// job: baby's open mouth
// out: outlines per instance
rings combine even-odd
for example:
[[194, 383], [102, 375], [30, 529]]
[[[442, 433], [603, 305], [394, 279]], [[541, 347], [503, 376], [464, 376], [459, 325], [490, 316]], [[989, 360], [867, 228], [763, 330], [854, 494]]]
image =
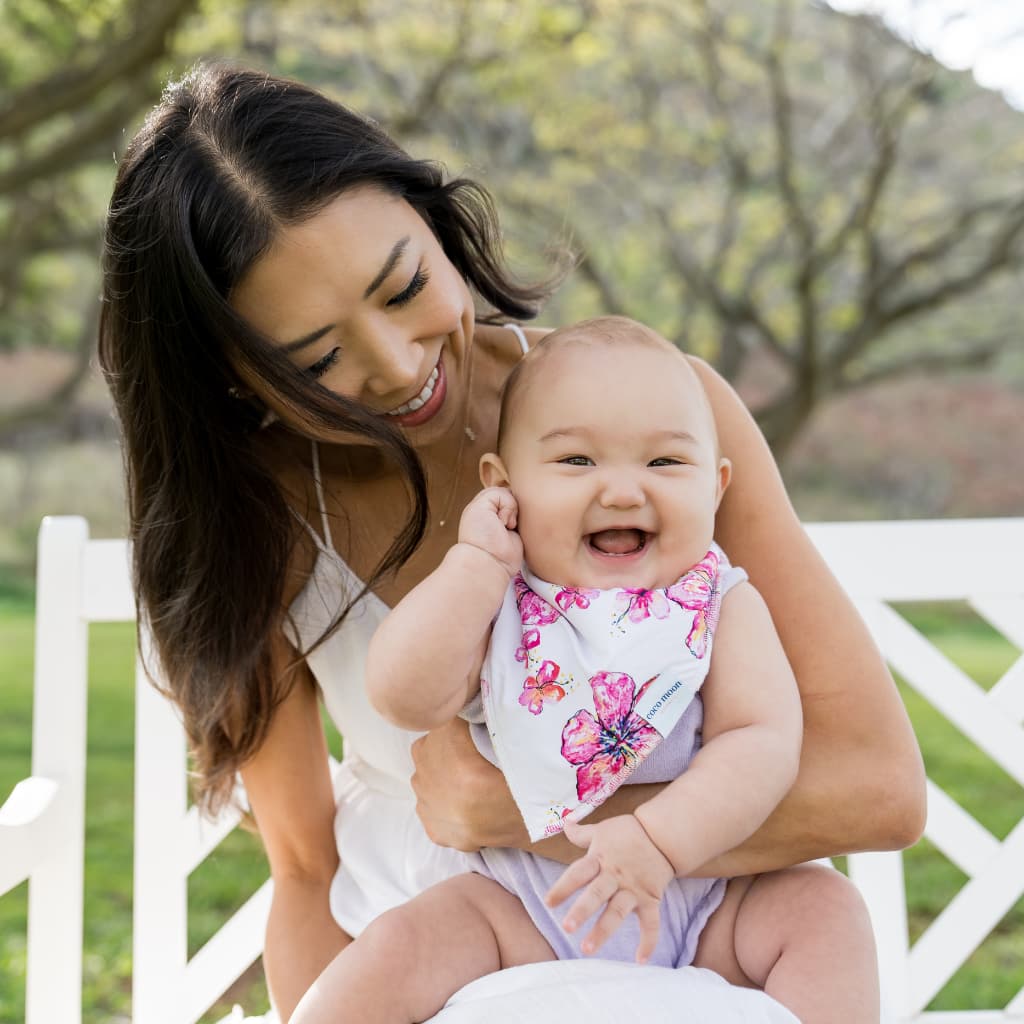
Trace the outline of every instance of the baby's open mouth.
[[645, 547], [649, 535], [643, 530], [630, 528], [628, 529], [610, 529], [589, 534], [586, 539], [589, 546], [605, 555], [624, 555], [637, 553]]

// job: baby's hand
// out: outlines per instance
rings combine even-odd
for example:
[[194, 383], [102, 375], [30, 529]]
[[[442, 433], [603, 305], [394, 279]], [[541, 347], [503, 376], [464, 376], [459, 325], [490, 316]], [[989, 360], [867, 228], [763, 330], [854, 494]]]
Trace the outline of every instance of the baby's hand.
[[510, 490], [503, 487], [490, 487], [479, 492], [466, 507], [461, 517], [458, 538], [459, 542], [474, 546], [490, 554], [504, 566], [511, 577], [520, 570], [523, 559], [523, 548], [521, 540], [515, 529], [517, 518], [517, 503]]
[[547, 893], [546, 901], [549, 906], [559, 906], [573, 893], [585, 886], [583, 893], [574, 901], [563, 922], [566, 932], [574, 931], [604, 905], [605, 910], [580, 946], [584, 955], [596, 952], [632, 911], [639, 919], [640, 938], [636, 956], [637, 963], [646, 963], [656, 946], [660, 921], [659, 905], [665, 889], [674, 875], [672, 865], [651, 840], [636, 818], [629, 814], [613, 817], [592, 826], [566, 822], [565, 835], [571, 842], [587, 850], [586, 855], [571, 865]]

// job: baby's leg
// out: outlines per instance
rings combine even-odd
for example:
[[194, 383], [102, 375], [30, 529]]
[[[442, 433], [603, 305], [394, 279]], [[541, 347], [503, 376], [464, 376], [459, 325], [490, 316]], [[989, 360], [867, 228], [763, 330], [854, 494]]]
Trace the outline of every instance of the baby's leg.
[[709, 967], [734, 984], [759, 987], [793, 1012], [803, 1024], [877, 1024], [880, 1015], [876, 951], [867, 911], [854, 886], [841, 873], [821, 865], [801, 865], [787, 870], [730, 881], [725, 899], [701, 935], [694, 966]]
[[451, 995], [471, 981], [505, 967], [554, 959], [554, 951], [532, 923], [521, 902], [497, 883], [476, 874], [462, 874], [432, 887], [407, 903], [381, 915], [332, 961], [299, 1003], [289, 1024], [411, 1024], [425, 1020], [439, 1011]]

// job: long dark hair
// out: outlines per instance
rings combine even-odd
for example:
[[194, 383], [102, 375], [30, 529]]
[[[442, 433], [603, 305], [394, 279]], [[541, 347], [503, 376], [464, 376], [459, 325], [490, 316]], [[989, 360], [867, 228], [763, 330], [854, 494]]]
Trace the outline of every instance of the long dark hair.
[[[411, 501], [409, 518], [367, 582], [367, 590], [409, 558], [423, 536], [427, 520], [426, 478], [418, 457], [399, 431], [354, 401], [339, 397], [314, 382], [233, 311], [227, 300], [232, 288], [271, 244], [281, 227], [304, 221], [353, 186], [374, 185], [408, 201], [429, 223], [446, 254], [479, 298], [498, 316], [528, 320], [549, 289], [517, 284], [505, 269], [493, 205], [484, 189], [465, 179], [446, 181], [438, 165], [409, 157], [380, 127], [299, 83], [228, 65], [200, 65], [167, 90], [128, 147], [119, 167], [107, 220], [99, 356], [121, 423], [138, 605], [149, 620], [168, 694], [182, 710], [196, 768], [198, 801], [213, 812], [229, 797], [236, 771], [262, 744], [273, 712], [285, 695], [285, 676], [271, 658], [272, 638], [282, 624], [284, 579], [297, 542], [296, 521], [264, 456], [258, 409], [232, 396], [242, 381], [257, 379], [283, 412], [288, 430], [329, 441], [339, 430], [362, 435], [392, 458], [407, 480]], [[360, 595], [346, 595], [332, 628], [336, 628]]]

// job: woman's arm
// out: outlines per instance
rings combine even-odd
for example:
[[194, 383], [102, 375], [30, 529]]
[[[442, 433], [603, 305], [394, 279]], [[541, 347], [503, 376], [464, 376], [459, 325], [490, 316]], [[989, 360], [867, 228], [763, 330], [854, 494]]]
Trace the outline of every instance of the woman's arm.
[[805, 726], [797, 782], [765, 823], [748, 841], [704, 867], [703, 872], [732, 876], [771, 869], [822, 856], [867, 849], [897, 849], [915, 842], [923, 830], [925, 814], [924, 772], [920, 754], [907, 714], [888, 670], [863, 621], [809, 539], [789, 501], [778, 469], [760, 430], [732, 387], [703, 361], [692, 361], [712, 404], [723, 454], [733, 462], [733, 478], [716, 518], [716, 536], [734, 564], [744, 567], [768, 607], [799, 686]]
[[[719, 511], [717, 537], [733, 563], [744, 567], [768, 606], [799, 686], [804, 722], [800, 767], [795, 785], [761, 827], [741, 845], [704, 866], [696, 874], [731, 876], [755, 873], [814, 858], [867, 849], [898, 849], [915, 842], [923, 829], [925, 812], [924, 772], [917, 743], [895, 685], [863, 621], [808, 538], [792, 508], [773, 457], [756, 424], [732, 387], [707, 364], [692, 360], [712, 404], [723, 452], [733, 462], [733, 478]], [[477, 753], [463, 723], [453, 723], [419, 740], [413, 749], [418, 813], [433, 841], [461, 849], [500, 845], [528, 846], [526, 834], [501, 774]], [[593, 817], [630, 812], [652, 796], [654, 786], [623, 786]], [[581, 852], [560, 836], [536, 845], [535, 850], [567, 863]], [[453, 775], [461, 779], [458, 788], [449, 785]]]
[[329, 890], [338, 862], [333, 826], [335, 808], [326, 743], [320, 719], [316, 688], [305, 665], [300, 667], [290, 693], [276, 709], [265, 742], [241, 772], [246, 791], [270, 865], [275, 888], [266, 933], [264, 964], [271, 996], [282, 1021], [286, 1022], [301, 996], [350, 939], [336, 924], [329, 910]]
[[793, 674], [763, 599], [749, 583], [739, 583], [724, 596], [708, 674], [701, 691], [703, 702], [703, 744], [687, 770], [634, 812], [648, 837], [669, 862], [677, 876], [691, 875], [704, 864], [746, 839], [764, 822], [796, 780], [801, 742], [801, 707]]

